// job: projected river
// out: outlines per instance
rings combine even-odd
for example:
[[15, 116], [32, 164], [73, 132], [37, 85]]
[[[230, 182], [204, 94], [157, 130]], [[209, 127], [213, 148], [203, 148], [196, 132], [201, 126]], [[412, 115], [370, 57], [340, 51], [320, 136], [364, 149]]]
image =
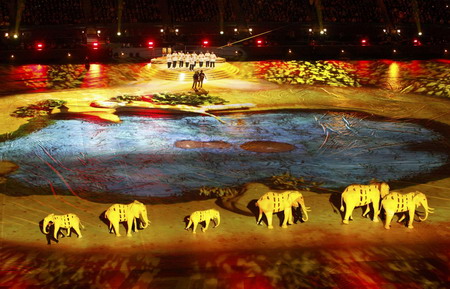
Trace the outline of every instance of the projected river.
[[[22, 138], [0, 144], [0, 154], [3, 160], [11, 160], [19, 165], [20, 169], [10, 177], [32, 186], [51, 186], [56, 190], [68, 190], [89, 192], [114, 193], [147, 196], [161, 196], [176, 195], [205, 186], [235, 186], [288, 172], [295, 176], [322, 183], [326, 188], [338, 188], [353, 183], [366, 183], [373, 178], [385, 181], [414, 177], [440, 167], [448, 161], [448, 154], [420, 148], [426, 143], [443, 141], [443, 136], [414, 123], [378, 121], [348, 113], [330, 113], [276, 112], [272, 113], [223, 116], [224, 124], [209, 116], [187, 116], [175, 118], [153, 118], [130, 116], [121, 116], [123, 122], [118, 124], [99, 124], [78, 120], [60, 120], [46, 128]], [[243, 149], [240, 145], [256, 141], [268, 141], [285, 143], [293, 146], [292, 150], [284, 152], [254, 152]], [[185, 140], [204, 142], [220, 141], [229, 145], [224, 147], [178, 148], [174, 143]]]

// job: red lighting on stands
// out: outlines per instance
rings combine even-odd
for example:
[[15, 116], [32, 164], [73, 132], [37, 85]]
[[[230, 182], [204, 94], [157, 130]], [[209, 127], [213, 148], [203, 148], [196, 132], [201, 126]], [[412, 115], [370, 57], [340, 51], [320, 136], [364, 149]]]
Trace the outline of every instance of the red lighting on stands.
[[36, 48], [39, 52], [40, 51], [44, 48], [44, 44], [40, 42], [36, 43]]

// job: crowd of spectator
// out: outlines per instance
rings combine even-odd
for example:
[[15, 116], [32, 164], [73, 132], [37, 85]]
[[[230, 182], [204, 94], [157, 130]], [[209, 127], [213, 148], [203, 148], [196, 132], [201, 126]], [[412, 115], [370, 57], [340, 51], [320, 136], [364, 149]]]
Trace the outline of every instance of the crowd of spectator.
[[309, 22], [313, 21], [313, 7], [308, 0], [244, 0], [241, 3], [241, 9], [244, 15], [246, 22]]
[[394, 25], [396, 24], [413, 23], [414, 21], [414, 15], [413, 4], [411, 0], [396, 0], [392, 1], [384, 1], [389, 17]]
[[122, 21], [126, 23], [138, 23], [159, 22], [162, 20], [161, 15], [158, 4], [156, 0], [126, 0], [123, 4]]
[[322, 8], [322, 13], [323, 21], [328, 23], [332, 22], [343, 23], [384, 23], [384, 18], [381, 9], [378, 4], [378, 1], [370, 0], [321, 0]]
[[22, 14], [21, 23], [25, 25], [53, 25], [76, 24], [81, 24], [85, 22], [85, 17], [82, 5], [82, 0], [25, 0], [25, 7]]
[[118, 19], [118, 9], [117, 0], [90, 0], [91, 3], [92, 17], [89, 22], [92, 23], [104, 24], [108, 24], [117, 23]]
[[418, 0], [419, 11], [420, 11], [419, 15], [421, 22], [425, 23], [436, 24], [440, 24], [444, 25], [445, 24], [450, 25], [450, 0], [444, 0], [446, 1], [438, 0]]
[[0, 3], [0, 27], [6, 27], [10, 25], [10, 21], [8, 5], [8, 0], [1, 0]]
[[217, 0], [169, 0], [169, 11], [171, 18], [173, 22], [210, 22], [213, 20], [219, 21], [219, 10]]

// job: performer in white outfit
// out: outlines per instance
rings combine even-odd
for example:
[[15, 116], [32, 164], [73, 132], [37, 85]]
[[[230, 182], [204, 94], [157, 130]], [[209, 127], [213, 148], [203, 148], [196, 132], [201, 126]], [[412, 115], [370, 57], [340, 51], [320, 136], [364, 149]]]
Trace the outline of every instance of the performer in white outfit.
[[198, 55], [199, 67], [202, 68], [203, 66], [203, 64], [205, 60], [205, 56], [204, 56], [203, 52], [200, 52], [199, 57]]
[[213, 68], [215, 67], [215, 64], [217, 57], [213, 51], [210, 55], [210, 67]]
[[205, 55], [205, 59], [206, 67], [210, 67], [210, 55], [209, 51], [206, 51]]
[[183, 52], [181, 50], [178, 54], [178, 60], [180, 69], [181, 68], [183, 68], [184, 62], [184, 58], [185, 56]]
[[171, 53], [169, 53], [166, 55], [166, 59], [167, 67], [169, 70], [171, 67], [172, 60], [172, 56]]
[[196, 55], [195, 50], [191, 55], [190, 66], [190, 70], [193, 71], [195, 67], [197, 59], [197, 53]]
[[191, 56], [189, 53], [190, 52], [186, 52], [184, 60], [185, 62], [185, 67], [188, 68], [189, 68], [190, 64], [190, 60]]
[[172, 54], [172, 67], [175, 68], [176, 68], [177, 63], [178, 59], [178, 53], [174, 51]]

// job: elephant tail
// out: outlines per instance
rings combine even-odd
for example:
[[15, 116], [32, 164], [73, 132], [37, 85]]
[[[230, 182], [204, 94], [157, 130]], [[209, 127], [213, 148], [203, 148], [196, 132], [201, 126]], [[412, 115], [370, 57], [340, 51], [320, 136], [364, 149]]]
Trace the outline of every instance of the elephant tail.
[[344, 211], [343, 201], [343, 197], [341, 193], [341, 204], [340, 211], [344, 212], [342, 211]]
[[82, 229], [85, 229], [85, 226], [80, 222], [79, 224]]

